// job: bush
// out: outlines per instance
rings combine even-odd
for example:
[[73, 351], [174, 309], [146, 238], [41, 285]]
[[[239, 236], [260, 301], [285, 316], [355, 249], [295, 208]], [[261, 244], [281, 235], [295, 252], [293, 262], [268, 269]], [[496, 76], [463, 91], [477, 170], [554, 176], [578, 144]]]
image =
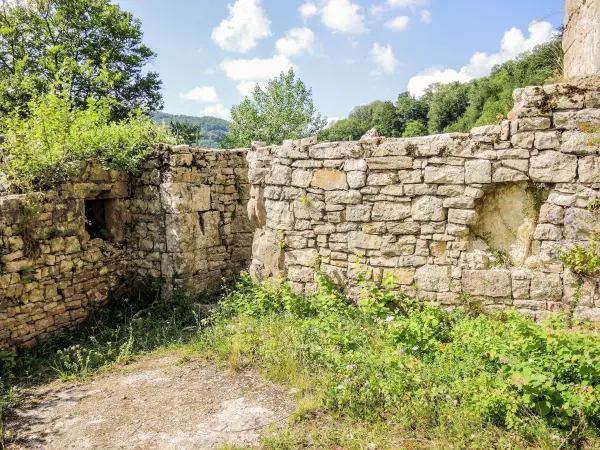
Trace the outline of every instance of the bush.
[[451, 443], [452, 448], [489, 448], [490, 442], [505, 441], [507, 447], [566, 447], [594, 441], [600, 421], [600, 340], [597, 334], [581, 327], [568, 329], [563, 316], [554, 316], [542, 325], [517, 312], [510, 310], [474, 317], [460, 311], [448, 312], [432, 304], [413, 301], [393, 293], [390, 283], [383, 287], [365, 287], [357, 307], [347, 302], [326, 278], [321, 277], [318, 293], [306, 296], [294, 294], [287, 285], [270, 281], [253, 286], [247, 277], [225, 298], [222, 312], [214, 318], [214, 327], [201, 337], [200, 348], [211, 355], [227, 359], [232, 367], [258, 366], [274, 379], [295, 385], [318, 397], [322, 410], [350, 420], [365, 420], [373, 426], [401, 426], [405, 433], [424, 435]]
[[116, 102], [115, 98], [88, 99], [86, 109], [74, 109], [68, 95], [68, 89], [57, 88], [54, 92], [35, 98], [28, 103], [29, 115], [24, 119], [17, 110], [2, 121], [1, 126], [5, 141], [0, 150], [0, 156], [7, 181], [14, 187], [22, 191], [51, 188], [77, 173], [80, 167], [80, 162], [88, 158], [97, 158], [108, 169], [119, 169], [136, 174], [140, 162], [151, 148], [153, 142], [171, 142], [172, 138], [165, 128], [158, 127], [139, 111], [133, 111], [126, 120], [115, 122], [109, 120]]

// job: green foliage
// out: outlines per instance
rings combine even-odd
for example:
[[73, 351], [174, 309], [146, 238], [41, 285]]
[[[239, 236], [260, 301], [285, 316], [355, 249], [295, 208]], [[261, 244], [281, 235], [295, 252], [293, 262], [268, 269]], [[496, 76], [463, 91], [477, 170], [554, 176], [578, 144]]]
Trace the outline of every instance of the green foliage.
[[358, 140], [364, 135], [369, 128], [362, 125], [358, 122], [352, 119], [346, 119], [337, 121], [327, 128], [320, 132], [318, 138], [320, 142], [349, 141]]
[[196, 131], [193, 131], [190, 135], [188, 132], [186, 145], [196, 145], [202, 148], [221, 148], [221, 144], [225, 140], [229, 127], [229, 122], [220, 118], [206, 116], [200, 117], [181, 115], [175, 115], [159, 112], [152, 116], [152, 121], [158, 125], [165, 124], [170, 125], [176, 122], [180, 128], [186, 124], [192, 129], [198, 131], [199, 136], [196, 142]]
[[468, 97], [469, 93], [469, 85], [454, 82], [447, 84], [435, 84], [429, 87], [427, 95], [431, 97], [430, 107], [428, 115], [428, 128], [430, 134], [436, 134], [449, 131], [460, 131], [457, 122], [469, 105]]
[[415, 120], [407, 123], [404, 131], [401, 137], [415, 137], [424, 136], [428, 134], [427, 128], [423, 122]]
[[193, 145], [197, 145], [202, 136], [201, 131], [201, 127], [198, 125], [193, 125], [186, 122], [173, 121], [169, 123], [169, 128], [171, 132], [175, 139], [176, 143], [180, 144]]
[[287, 74], [282, 73], [279, 77], [270, 81], [264, 91], [257, 85], [250, 98], [246, 98], [241, 104], [233, 107], [231, 112], [232, 118], [229, 131], [228, 144], [233, 147], [248, 147], [252, 141], [263, 141], [269, 144], [280, 144], [287, 139], [294, 139], [316, 135], [325, 127], [327, 120], [318, 113], [313, 105], [312, 92], [302, 81], [296, 78], [294, 71], [290, 69]]
[[142, 41], [143, 35], [140, 22], [131, 15], [109, 0], [29, 0], [13, 7], [6, 1], [0, 11], [0, 80], [0, 112], [4, 114], [12, 113], [18, 109], [23, 116], [29, 114], [26, 105], [34, 98], [52, 91], [54, 82], [58, 77], [72, 79], [69, 98], [77, 108], [86, 108], [90, 97], [99, 98], [110, 95], [116, 100], [111, 106], [111, 119], [126, 119], [135, 110], [155, 111], [162, 108], [161, 83], [156, 72], [144, 69], [156, 56]]
[[28, 104], [29, 115], [24, 118], [15, 110], [6, 117], [1, 125], [5, 140], [0, 152], [4, 172], [10, 184], [21, 191], [52, 188], [79, 171], [81, 161], [90, 158], [96, 158], [107, 168], [121, 169], [131, 173], [136, 173], [140, 162], [150, 149], [153, 142], [170, 142], [171, 138], [167, 130], [153, 125], [150, 120], [139, 111], [132, 112], [127, 119], [117, 122], [111, 121], [112, 111], [118, 100], [110, 96], [97, 100], [89, 97], [86, 109], [74, 109], [68, 94], [71, 89], [58, 87], [55, 91], [32, 100]]
[[587, 244], [577, 243], [560, 251], [560, 258], [564, 266], [568, 268], [573, 272], [579, 275], [587, 275], [596, 271], [600, 265], [600, 257], [598, 254], [598, 246], [595, 241], [591, 241]]
[[[359, 421], [365, 426], [377, 429], [381, 437], [401, 427], [404, 434], [426, 436], [441, 448], [495, 448], [499, 441], [502, 448], [591, 448], [596, 443], [600, 414], [600, 337], [584, 328], [566, 329], [562, 316], [554, 316], [542, 325], [515, 311], [470, 315], [460, 310], [451, 313], [431, 304], [412, 301], [394, 293], [391, 278], [378, 287], [365, 286], [359, 301], [360, 308], [350, 305], [326, 278], [320, 277], [317, 292], [306, 296], [296, 294], [285, 284], [269, 281], [254, 286], [246, 276], [237, 288], [226, 296], [220, 313], [213, 318], [213, 327], [204, 334], [197, 346], [203, 352], [227, 360], [232, 368], [240, 369], [251, 365], [259, 367], [271, 378], [299, 387], [317, 409], [334, 414], [337, 421]], [[348, 431], [334, 425], [325, 434], [341, 439]], [[322, 424], [323, 416], [313, 411], [312, 416]], [[384, 447], [398, 448], [388, 442]], [[278, 438], [285, 441], [288, 432]], [[278, 442], [273, 436], [268, 442]]]

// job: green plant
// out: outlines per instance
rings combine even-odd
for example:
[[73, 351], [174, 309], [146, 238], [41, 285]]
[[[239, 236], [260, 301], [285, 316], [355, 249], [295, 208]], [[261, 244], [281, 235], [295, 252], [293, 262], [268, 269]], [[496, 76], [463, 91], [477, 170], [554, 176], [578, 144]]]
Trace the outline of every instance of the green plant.
[[8, 115], [1, 123], [6, 142], [0, 149], [0, 157], [7, 180], [13, 188], [22, 191], [51, 188], [78, 173], [81, 161], [90, 158], [97, 158], [106, 169], [119, 169], [136, 174], [140, 162], [149, 151], [152, 143], [159, 141], [172, 142], [171, 135], [164, 129], [156, 126], [139, 110], [135, 110], [124, 120], [117, 122], [111, 121], [111, 115], [117, 99], [108, 96], [88, 99], [86, 109], [75, 109], [69, 97], [69, 87], [57, 83], [54, 91], [31, 100], [28, 105], [30, 113], [25, 119], [16, 111]]
[[492, 257], [492, 267], [507, 267], [512, 265], [512, 262], [510, 256], [506, 250], [502, 249], [490, 249], [490, 253]]
[[592, 212], [596, 212], [600, 210], [600, 199], [593, 199], [595, 200], [590, 200], [587, 204], [587, 209]]
[[304, 208], [310, 208], [312, 205], [312, 201], [308, 196], [304, 195], [305, 196], [301, 196], [298, 201], [301, 207]]
[[591, 241], [587, 244], [577, 243], [560, 251], [560, 258], [565, 267], [566, 267], [576, 274], [581, 275], [587, 275], [596, 271], [600, 265], [600, 257], [598, 254], [598, 246], [595, 241]]
[[247, 192], [246, 188], [245, 186], [246, 182], [241, 176], [236, 174], [235, 177], [235, 186], [240, 202], [246, 196]]
[[51, 239], [62, 236], [62, 232], [58, 226], [57, 225], [53, 225], [48, 232], [48, 238]]

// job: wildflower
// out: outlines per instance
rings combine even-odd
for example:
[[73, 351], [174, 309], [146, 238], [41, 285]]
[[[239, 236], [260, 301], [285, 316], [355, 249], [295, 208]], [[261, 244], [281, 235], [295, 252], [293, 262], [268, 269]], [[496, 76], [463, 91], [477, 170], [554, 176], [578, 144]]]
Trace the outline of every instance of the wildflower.
[[351, 384], [352, 381], [350, 379], [346, 379], [345, 378], [344, 383], [349, 384]]
[[417, 351], [419, 348], [419, 346], [416, 346], [412, 347], [413, 352], [414, 351]]
[[457, 407], [459, 402], [458, 399], [454, 399], [456, 400], [453, 400], [453, 403], [455, 407]]
[[395, 319], [394, 316], [390, 316], [386, 318], [385, 321], [385, 322], [389, 322], [388, 323], [393, 321]]
[[341, 350], [341, 346], [337, 345], [335, 347], [334, 345], [334, 350], [339, 351]]
[[335, 388], [338, 390], [342, 390], [344, 387], [343, 385], [339, 385]]
[[347, 365], [346, 368], [348, 370], [354, 370], [358, 367], [357, 366], [356, 364], [349, 364], [351, 365]]
[[404, 354], [406, 350], [405, 348], [402, 348], [400, 349], [396, 352], [400, 355]]

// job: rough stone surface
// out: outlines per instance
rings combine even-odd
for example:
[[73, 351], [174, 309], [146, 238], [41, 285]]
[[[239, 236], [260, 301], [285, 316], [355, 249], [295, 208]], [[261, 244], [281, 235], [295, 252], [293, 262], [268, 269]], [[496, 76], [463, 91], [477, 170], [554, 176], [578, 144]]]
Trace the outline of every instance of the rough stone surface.
[[[284, 211], [263, 227], [288, 245], [280, 250], [284, 254], [306, 248], [317, 251], [321, 268], [352, 293], [358, 291], [358, 277], [374, 284], [393, 274], [399, 292], [449, 306], [460, 304], [461, 295], [469, 295], [486, 306], [510, 305], [539, 318], [547, 311], [568, 303], [573, 291], [573, 280], [567, 276], [560, 260], [559, 248], [572, 242], [587, 244], [599, 219], [587, 208], [591, 201], [600, 199], [600, 159], [589, 135], [576, 129], [589, 120], [600, 122], [597, 87], [563, 84], [518, 89], [515, 93], [515, 108], [503, 124], [475, 128], [471, 133], [399, 139], [376, 137], [353, 143], [321, 143], [308, 146], [309, 160], [285, 156], [278, 147], [268, 147], [260, 160], [249, 154], [251, 169], [282, 165], [313, 173], [313, 177], [320, 171], [329, 175], [324, 183], [303, 188], [291, 197], [286, 187], [262, 181], [253, 185], [252, 192], [270, 197], [268, 208]], [[293, 277], [295, 288], [301, 291], [315, 288], [305, 264], [283, 259], [281, 274]], [[582, 317], [600, 317], [600, 289], [590, 291], [590, 299], [583, 302], [577, 314]], [[288, 206], [303, 195], [312, 198], [320, 213], [308, 215]], [[261, 264], [252, 264], [252, 272], [261, 272]]]

